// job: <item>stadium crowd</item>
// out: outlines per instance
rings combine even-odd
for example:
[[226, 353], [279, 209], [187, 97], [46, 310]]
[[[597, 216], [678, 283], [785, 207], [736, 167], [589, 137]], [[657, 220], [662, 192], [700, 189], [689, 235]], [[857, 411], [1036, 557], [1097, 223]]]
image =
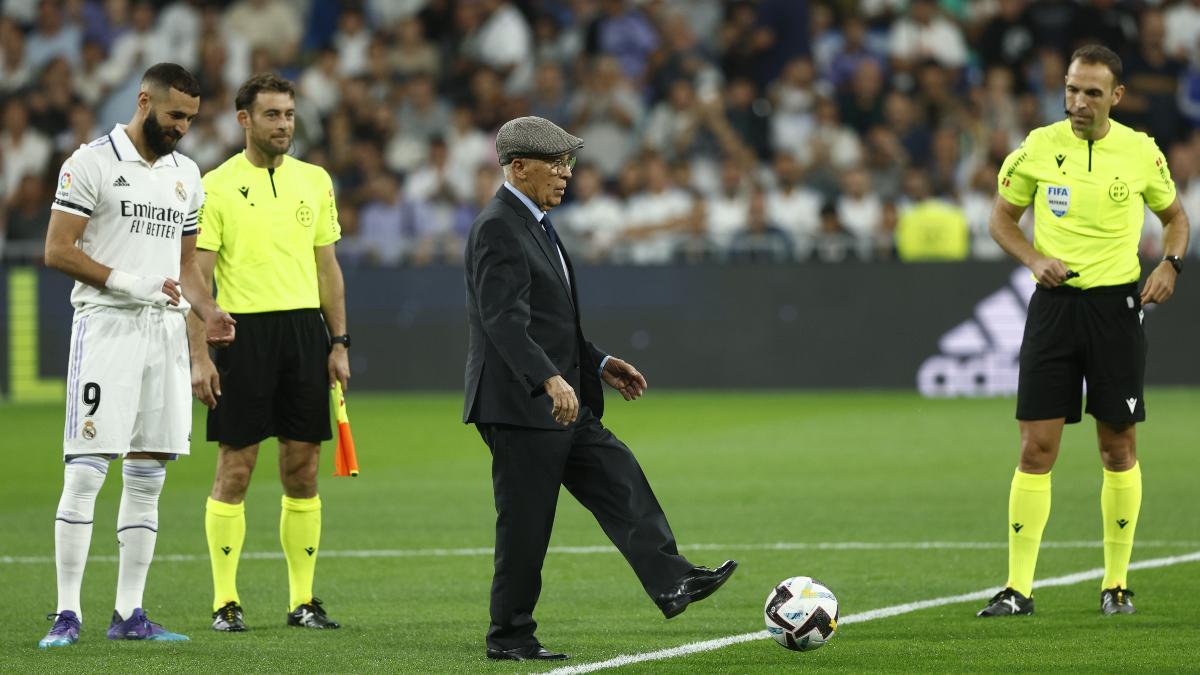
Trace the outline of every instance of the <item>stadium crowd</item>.
[[[586, 140], [566, 201], [553, 217], [567, 248], [588, 261], [641, 264], [719, 260], [760, 262], [1004, 258], [986, 231], [999, 165], [1030, 129], [1062, 119], [1066, 58], [1081, 43], [1100, 42], [1122, 54], [1127, 92], [1113, 118], [1152, 134], [1164, 150], [1193, 227], [1200, 226], [1200, 0], [1124, 2], [1112, 0], [484, 0], [238, 0], [234, 2], [103, 0], [5, 0], [0, 22], [0, 260], [39, 261], [58, 167], [74, 149], [129, 119], [140, 75], [153, 63], [172, 60], [190, 69], [203, 84], [201, 114], [179, 147], [207, 172], [243, 146], [232, 95], [251, 73], [274, 70], [298, 84], [296, 156], [324, 166], [334, 178], [344, 235], [338, 254], [345, 265], [418, 265], [461, 260], [467, 227], [502, 179], [493, 148], [495, 132], [506, 119], [529, 114], [546, 117]], [[1142, 252], [1156, 256], [1161, 225], [1149, 214]], [[1200, 256], [1200, 236], [1193, 234], [1191, 256]]]

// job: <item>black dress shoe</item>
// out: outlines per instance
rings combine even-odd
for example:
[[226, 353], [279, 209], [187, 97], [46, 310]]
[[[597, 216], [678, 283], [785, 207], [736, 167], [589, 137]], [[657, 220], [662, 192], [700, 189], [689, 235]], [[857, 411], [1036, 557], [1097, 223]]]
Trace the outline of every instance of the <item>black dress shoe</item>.
[[533, 660], [565, 660], [569, 657], [563, 653], [557, 653], [549, 651], [539, 644], [535, 643], [531, 645], [503, 650], [490, 648], [487, 649], [487, 658], [497, 660], [512, 660], [516, 661]]
[[696, 567], [678, 580], [672, 589], [658, 596], [655, 601], [664, 614], [669, 619], [683, 612], [689, 604], [705, 599], [722, 586], [732, 574], [738, 565], [736, 561], [730, 559], [714, 570], [703, 567]]

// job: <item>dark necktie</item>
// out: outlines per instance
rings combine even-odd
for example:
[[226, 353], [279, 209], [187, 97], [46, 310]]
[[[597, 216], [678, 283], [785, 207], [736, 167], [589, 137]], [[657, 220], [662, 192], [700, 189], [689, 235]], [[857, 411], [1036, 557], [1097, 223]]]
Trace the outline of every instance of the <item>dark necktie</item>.
[[556, 231], [548, 216], [549, 215], [543, 217], [541, 224], [543, 226], [556, 253], [560, 253], [559, 240]]

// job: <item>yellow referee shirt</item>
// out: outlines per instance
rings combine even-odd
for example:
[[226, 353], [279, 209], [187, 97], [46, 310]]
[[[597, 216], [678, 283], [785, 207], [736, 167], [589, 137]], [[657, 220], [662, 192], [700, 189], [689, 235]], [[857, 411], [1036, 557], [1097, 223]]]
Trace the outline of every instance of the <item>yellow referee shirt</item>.
[[1000, 196], [1017, 207], [1035, 203], [1034, 247], [1043, 254], [1060, 260], [1080, 275], [1065, 282], [1079, 288], [1119, 285], [1139, 281], [1138, 245], [1144, 221], [1144, 204], [1159, 212], [1172, 204], [1177, 192], [1165, 159], [1153, 139], [1113, 120], [1106, 137], [1093, 141], [1079, 139], [1072, 131], [1069, 119], [1031, 131], [1021, 146], [1007, 157], [998, 176]]
[[323, 168], [286, 156], [279, 168], [269, 169], [256, 167], [241, 152], [204, 176], [203, 184], [207, 198], [199, 214], [198, 248], [217, 252], [215, 277], [222, 308], [232, 313], [251, 313], [320, 307], [315, 247], [329, 245], [341, 238], [331, 178]]

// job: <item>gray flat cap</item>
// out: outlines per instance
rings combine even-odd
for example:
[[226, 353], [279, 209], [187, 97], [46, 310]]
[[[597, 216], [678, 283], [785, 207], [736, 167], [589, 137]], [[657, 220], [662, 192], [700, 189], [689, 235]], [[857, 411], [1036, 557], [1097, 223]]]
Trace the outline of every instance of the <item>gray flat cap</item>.
[[549, 120], [534, 116], [525, 116], [508, 121], [499, 129], [496, 139], [496, 149], [500, 165], [505, 166], [518, 157], [549, 158], [576, 152], [583, 147], [584, 143], [582, 139], [567, 132]]

